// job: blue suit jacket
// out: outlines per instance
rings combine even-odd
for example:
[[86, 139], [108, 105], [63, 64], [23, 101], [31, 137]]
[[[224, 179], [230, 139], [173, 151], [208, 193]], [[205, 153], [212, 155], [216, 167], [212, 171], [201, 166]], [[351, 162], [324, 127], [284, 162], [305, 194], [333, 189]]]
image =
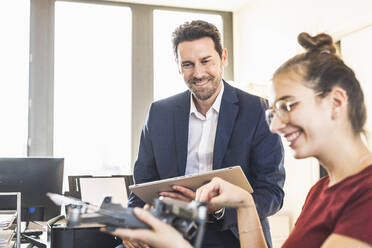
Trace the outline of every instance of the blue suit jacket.
[[[224, 90], [221, 102], [213, 155], [213, 169], [218, 169], [235, 165], [240, 165], [252, 186], [254, 190], [253, 195], [262, 224], [266, 240], [270, 246], [271, 241], [268, 222], [266, 217], [275, 213], [281, 208], [284, 195], [282, 188], [284, 183], [285, 175], [283, 164], [284, 153], [279, 136], [271, 133], [265, 120], [264, 105], [262, 99], [235, 88], [224, 82]], [[153, 103], [150, 108], [147, 120], [142, 131], [138, 156], [134, 169], [134, 180], [136, 184], [168, 178], [184, 175], [186, 166], [187, 154], [189, 117], [190, 107], [190, 92], [187, 91]], [[236, 211], [232, 209], [226, 209], [221, 230], [231, 230], [238, 238]], [[143, 206], [143, 202], [132, 193], [129, 198], [128, 206]]]

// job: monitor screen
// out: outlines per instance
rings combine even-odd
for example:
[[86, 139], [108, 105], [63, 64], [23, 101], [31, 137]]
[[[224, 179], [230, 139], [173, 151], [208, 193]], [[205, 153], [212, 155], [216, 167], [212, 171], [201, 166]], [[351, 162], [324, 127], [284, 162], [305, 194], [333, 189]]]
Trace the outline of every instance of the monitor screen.
[[125, 177], [83, 177], [79, 179], [79, 183], [81, 195], [81, 201], [88, 202], [96, 206], [100, 206], [102, 204], [104, 197], [108, 196], [112, 196], [112, 202], [121, 204], [125, 208], [127, 205], [128, 193], [127, 193]]
[[[33, 220], [42, 221], [46, 221], [60, 214], [61, 207], [54, 204], [46, 195], [47, 192], [62, 194], [64, 159], [62, 158], [33, 158], [0, 158], [0, 192], [21, 192], [21, 209], [22, 221], [28, 221]], [[16, 196], [0, 196], [0, 209], [16, 209]]]

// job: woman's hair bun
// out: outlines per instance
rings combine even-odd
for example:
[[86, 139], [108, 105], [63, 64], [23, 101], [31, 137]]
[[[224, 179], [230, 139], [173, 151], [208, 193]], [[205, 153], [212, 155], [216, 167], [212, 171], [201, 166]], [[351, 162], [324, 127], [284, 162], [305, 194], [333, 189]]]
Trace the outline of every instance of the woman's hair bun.
[[324, 53], [335, 54], [336, 50], [333, 44], [333, 41], [331, 36], [327, 34], [323, 33], [321, 33], [315, 36], [310, 36], [308, 33], [304, 32], [298, 35], [298, 40], [299, 44], [303, 47], [309, 52], [315, 52]]

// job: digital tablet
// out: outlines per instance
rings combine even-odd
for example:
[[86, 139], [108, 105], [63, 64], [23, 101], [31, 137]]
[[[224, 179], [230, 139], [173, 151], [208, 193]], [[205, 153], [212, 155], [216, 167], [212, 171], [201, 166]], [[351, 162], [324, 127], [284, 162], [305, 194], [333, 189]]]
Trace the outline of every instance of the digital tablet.
[[173, 185], [177, 185], [186, 187], [195, 191], [196, 189], [210, 181], [215, 177], [219, 177], [229, 182], [242, 188], [251, 193], [254, 192], [252, 188], [240, 166], [235, 166], [226, 168], [210, 171], [198, 174], [193, 174], [177, 177], [160, 180], [139, 184], [130, 185], [129, 188], [133, 193], [146, 203], [152, 203], [154, 198], [158, 198], [160, 192], [169, 191], [175, 191], [170, 187]]

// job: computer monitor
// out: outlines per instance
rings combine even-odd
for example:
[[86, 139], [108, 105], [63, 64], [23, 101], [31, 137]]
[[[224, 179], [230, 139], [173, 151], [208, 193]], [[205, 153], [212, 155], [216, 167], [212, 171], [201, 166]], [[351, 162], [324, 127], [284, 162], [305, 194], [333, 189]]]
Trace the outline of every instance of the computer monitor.
[[[61, 207], [54, 204], [46, 195], [47, 192], [62, 194], [62, 188], [63, 178], [64, 158], [35, 158], [29, 157], [27, 158], [0, 158], [0, 192], [21, 192], [21, 217], [22, 221], [46, 221], [58, 215], [60, 215]], [[16, 209], [16, 202], [15, 197], [11, 198], [13, 196], [0, 196], [0, 209]]]

